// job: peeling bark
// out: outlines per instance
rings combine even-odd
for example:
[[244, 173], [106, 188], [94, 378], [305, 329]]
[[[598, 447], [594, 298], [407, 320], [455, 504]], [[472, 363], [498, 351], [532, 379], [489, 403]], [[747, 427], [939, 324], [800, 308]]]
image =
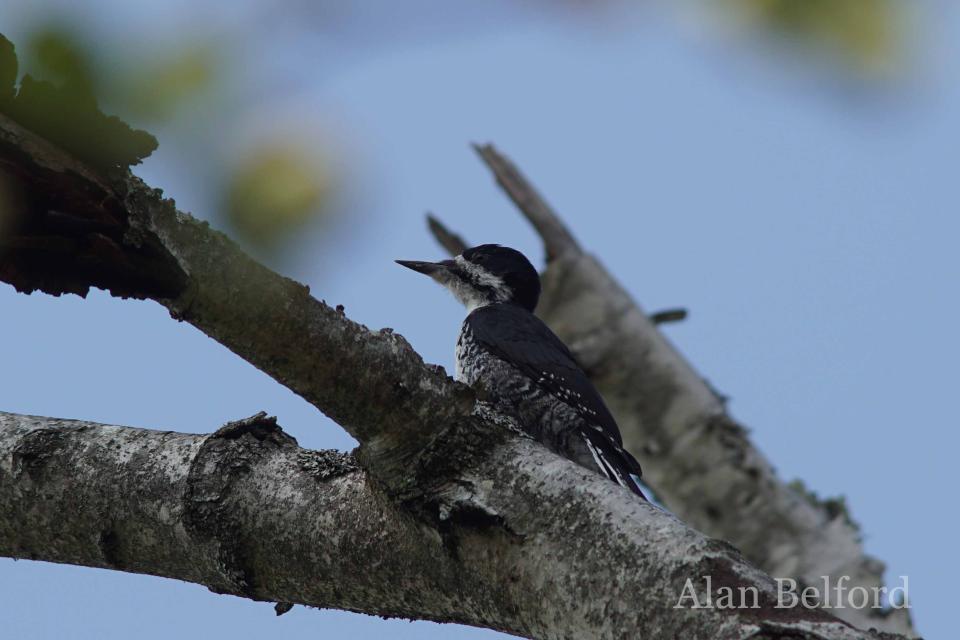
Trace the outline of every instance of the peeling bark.
[[[380, 491], [346, 454], [303, 450], [264, 413], [226, 426], [212, 434], [201, 436], [0, 413], [0, 554], [164, 576], [205, 585], [213, 591], [258, 600], [336, 608], [379, 615], [464, 623], [534, 638], [806, 638], [855, 640], [885, 636], [856, 630], [817, 609], [778, 609], [771, 579], [747, 564], [730, 545], [703, 537], [673, 517], [523, 437], [510, 438], [441, 492], [442, 515], [428, 523]], [[756, 588], [760, 607], [734, 610], [674, 608], [688, 578], [699, 582], [705, 574], [726, 586]]]

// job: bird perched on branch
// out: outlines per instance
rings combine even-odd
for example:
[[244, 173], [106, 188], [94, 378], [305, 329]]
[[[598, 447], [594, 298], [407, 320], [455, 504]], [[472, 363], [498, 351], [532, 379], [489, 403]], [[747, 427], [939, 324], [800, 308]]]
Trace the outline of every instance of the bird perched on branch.
[[623, 448], [621, 435], [614, 419], [601, 397], [561, 340], [534, 313], [541, 290], [539, 275], [525, 256], [516, 250], [491, 244], [469, 248], [453, 259], [434, 262], [396, 260], [399, 264], [428, 276], [448, 289], [467, 307], [468, 314], [463, 323], [456, 347], [456, 379], [472, 386], [480, 385], [497, 410], [515, 418], [527, 433], [558, 454], [596, 471], [645, 498], [638, 481], [642, 471], [635, 458]]

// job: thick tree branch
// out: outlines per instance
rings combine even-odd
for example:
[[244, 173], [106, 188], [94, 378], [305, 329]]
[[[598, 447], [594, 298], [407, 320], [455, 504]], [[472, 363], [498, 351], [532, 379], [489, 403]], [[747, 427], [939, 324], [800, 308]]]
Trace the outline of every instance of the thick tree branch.
[[[405, 587], [379, 605], [370, 600], [323, 605], [464, 622], [539, 638], [632, 638], [639, 635], [694, 638], [878, 638], [852, 629], [820, 611], [776, 608], [772, 580], [745, 563], [731, 547], [708, 539], [630, 493], [520, 437], [438, 367], [427, 367], [403, 339], [388, 330], [372, 332], [311, 297], [306, 288], [254, 263], [221, 234], [183, 213], [128, 173], [104, 177], [91, 174], [57, 149], [0, 119], [0, 166], [24, 191], [10, 238], [19, 249], [0, 255], [0, 276], [20, 289], [84, 293], [89, 286], [102, 286], [116, 293], [155, 299], [322, 409], [362, 442], [359, 461], [378, 481], [374, 487], [355, 473], [333, 479], [335, 489], [307, 485], [295, 467], [302, 458], [290, 441], [261, 418], [230, 427], [209, 438], [102, 431], [92, 425], [49, 431], [20, 416], [8, 416], [0, 462], [5, 549], [42, 558], [155, 573], [186, 570], [166, 564], [137, 564], [137, 546], [158, 544], [158, 559], [171, 563], [169, 543], [207, 545], [194, 560], [213, 589], [284, 602], [336, 602], [337, 593], [309, 591], [311, 578], [298, 572], [270, 575], [270, 567], [304, 562], [321, 582], [352, 581], [351, 571], [381, 572], [376, 549], [366, 554], [364, 532], [333, 521], [358, 538], [356, 551], [339, 544], [337, 553], [356, 557], [329, 559], [322, 514], [338, 510], [326, 492], [365, 508], [361, 526], [397, 528], [396, 557], [384, 562], [394, 588], [413, 573], [425, 596]], [[756, 589], [760, 608], [735, 610], [674, 608], [686, 580], [702, 581], [708, 574], [724, 585]], [[50, 244], [74, 241], [70, 257], [42, 272], [31, 269]], [[266, 548], [277, 529], [291, 526], [284, 558]], [[319, 523], [286, 522], [287, 512], [321, 518]], [[120, 468], [127, 491], [115, 490], [110, 467]], [[70, 519], [44, 517], [45, 500], [52, 501], [51, 513], [79, 513]], [[442, 580], [425, 585], [433, 569], [426, 557], [435, 558]], [[71, 224], [50, 224], [48, 212], [64, 212]], [[319, 491], [331, 501], [312, 503], [299, 493]], [[152, 502], [164, 483], [175, 495]], [[431, 594], [446, 591], [446, 604], [434, 604]], [[149, 274], [137, 261], [144, 254], [152, 260]], [[70, 269], [71, 264], [97, 264], [94, 271]], [[150, 530], [174, 527], [151, 541]], [[92, 223], [109, 222], [106, 232]]]
[[[325, 412], [363, 444], [367, 467], [386, 483], [417, 490], [414, 458], [421, 459], [436, 435], [456, 423], [472, 420], [473, 395], [467, 387], [452, 383], [441, 366], [425, 369], [421, 358], [402, 337], [387, 329], [375, 333], [310, 295], [308, 288], [273, 272], [248, 257], [224, 235], [175, 208], [174, 203], [127, 172], [105, 179], [0, 114], [0, 169], [12, 176], [22, 192], [12, 216], [14, 222], [0, 243], [0, 277], [26, 293], [37, 289], [56, 295], [67, 292], [84, 295], [91, 285], [107, 289], [116, 295], [155, 299], [169, 309], [172, 317], [189, 322]], [[50, 211], [64, 211], [71, 225], [50, 225]], [[138, 262], [145, 253], [152, 260], [145, 269]]]
[[499, 607], [488, 599], [492, 594], [467, 580], [443, 547], [443, 540], [375, 491], [350, 456], [332, 451], [304, 451], [265, 415], [230, 424], [211, 435], [201, 436], [0, 413], [0, 554], [164, 576], [206, 585], [213, 591], [262, 600], [332, 607], [381, 615], [481, 623], [483, 610]]
[[[595, 258], [583, 252], [555, 213], [514, 165], [490, 144], [476, 149], [508, 196], [540, 233], [548, 258], [543, 278], [544, 290], [538, 312], [577, 355], [615, 414], [628, 447], [641, 456], [646, 480], [669, 508], [700, 530], [736, 545], [748, 558], [773, 576], [797, 578], [802, 584], [818, 584], [823, 576], [852, 576], [852, 584], [871, 588], [883, 585], [884, 563], [863, 552], [859, 528], [837, 501], [821, 501], [778, 478], [772, 466], [748, 438], [747, 431], [727, 414], [723, 400], [657, 328], [658, 318], [649, 316]], [[835, 612], [842, 618], [862, 628], [874, 627], [915, 636], [907, 610], [846, 609]], [[449, 252], [456, 248], [444, 239], [457, 236], [434, 218], [429, 229]]]
[[[0, 413], [0, 554], [165, 576], [206, 585], [214, 591], [260, 600], [338, 608], [380, 615], [460, 622], [538, 638], [880, 638], [853, 629], [816, 610], [775, 608], [776, 596], [770, 579], [743, 562], [733, 548], [704, 537], [665, 513], [525, 439], [517, 438], [495, 449], [483, 464], [467, 471], [447, 495], [451, 509], [433, 526], [414, 518], [370, 483], [348, 455], [304, 450], [262, 414], [201, 436]], [[674, 608], [688, 578], [699, 584], [705, 574], [728, 586], [756, 589], [759, 607], [733, 610]]]

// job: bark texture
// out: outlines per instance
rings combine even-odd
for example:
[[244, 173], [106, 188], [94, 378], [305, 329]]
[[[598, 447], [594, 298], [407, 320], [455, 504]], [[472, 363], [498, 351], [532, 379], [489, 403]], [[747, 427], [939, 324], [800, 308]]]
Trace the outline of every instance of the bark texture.
[[[537, 312], [570, 347], [608, 403], [619, 424], [627, 447], [640, 457], [647, 483], [666, 506], [699, 530], [736, 545], [748, 559], [773, 576], [796, 578], [800, 584], [821, 584], [821, 576], [851, 576], [851, 585], [870, 588], [883, 586], [884, 563], [864, 552], [859, 529], [840, 500], [821, 500], [778, 478], [772, 465], [750, 441], [747, 430], [727, 413], [723, 400], [659, 330], [657, 314], [649, 316], [593, 255], [584, 252], [553, 210], [509, 160], [490, 145], [475, 147], [499, 184], [542, 237], [547, 260], [542, 278], [544, 289]], [[907, 609], [884, 610], [845, 608], [834, 613], [857, 626], [915, 635]], [[464, 241], [430, 216], [430, 230], [450, 253], [462, 251]]]
[[[83, 294], [93, 285], [120, 295], [152, 298], [325, 411], [362, 443], [355, 463], [334, 454], [303, 452], [265, 416], [231, 424], [207, 438], [3, 414], [0, 427], [0, 549], [5, 554], [164, 575], [200, 582], [215, 590], [255, 598], [480, 625], [536, 638], [632, 638], [640, 636], [698, 638], [872, 638], [880, 635], [857, 631], [824, 612], [774, 608], [771, 579], [745, 562], [731, 546], [707, 538], [667, 514], [525, 438], [438, 367], [425, 365], [404, 339], [389, 330], [371, 331], [309, 295], [307, 288], [257, 265], [223, 235], [184, 213], [128, 172], [100, 176], [59, 150], [0, 116], [0, 169], [18, 189], [3, 237], [0, 278], [23, 291]], [[762, 598], [760, 609], [673, 609], [686, 579], [700, 580], [707, 574], [733, 586], [755, 587]]]
[[[372, 483], [351, 457], [332, 451], [304, 451], [265, 414], [228, 424], [211, 435], [201, 436], [0, 413], [0, 554], [158, 575], [207, 585], [213, 591], [254, 599], [476, 625], [534, 638], [807, 638], [856, 640], [883, 636], [856, 630], [818, 610], [776, 608], [771, 579], [744, 562], [733, 547], [698, 534], [673, 517], [522, 437], [511, 438], [445, 491], [445, 515], [431, 524], [415, 517]], [[705, 574], [731, 587], [756, 587], [760, 608], [735, 610], [674, 608], [688, 577], [698, 583]]]
[[[0, 278], [23, 292], [38, 290], [51, 294], [74, 293], [84, 296], [91, 286], [103, 288], [118, 296], [154, 299], [169, 309], [173, 318], [190, 323], [319, 408], [363, 444], [365, 465], [400, 493], [406, 485], [415, 493], [423, 476], [409, 472], [424, 457], [437, 434], [460, 422], [472, 422], [473, 393], [465, 386], [452, 383], [441, 366], [428, 367], [403, 337], [389, 330], [371, 331], [311, 295], [308, 287], [274, 273], [247, 256], [223, 234], [175, 208], [175, 203], [127, 172], [107, 177], [99, 176], [49, 144], [0, 114], [0, 167], [15, 179], [22, 195], [0, 247]], [[152, 259], [147, 268], [140, 268], [138, 259], [147, 250]], [[367, 371], [366, 380], [348, 374]]]

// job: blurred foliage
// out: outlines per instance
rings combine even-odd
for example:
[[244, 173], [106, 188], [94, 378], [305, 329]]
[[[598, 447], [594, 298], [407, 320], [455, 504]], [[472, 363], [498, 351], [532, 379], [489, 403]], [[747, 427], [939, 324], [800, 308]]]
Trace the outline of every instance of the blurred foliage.
[[59, 84], [82, 88], [92, 94], [96, 94], [97, 90], [92, 64], [87, 47], [73, 34], [66, 30], [52, 27], [48, 27], [35, 32], [27, 42], [27, 51], [36, 61], [39, 73]]
[[[681, 9], [683, 16], [701, 21], [704, 16], [725, 25], [732, 24], [747, 28], [747, 32], [767, 37], [777, 45], [787, 45], [789, 55], [802, 59], [812, 57], [822, 62], [832, 71], [853, 72], [855, 76], [882, 76], [897, 70], [906, 52], [908, 29], [916, 4], [900, 0], [662, 0], [661, 4], [668, 9]], [[576, 9], [573, 18], [579, 21], [591, 15], [619, 17], [614, 8], [630, 10], [636, 3], [629, 0], [525, 0], [549, 10]]]
[[[322, 39], [336, 32], [335, 47], [369, 47], [369, 31], [402, 45], [409, 31], [396, 22], [418, 18], [406, 11], [364, 11], [349, 3], [296, 2], [279, 9], [268, 3], [256, 2], [250, 11], [238, 10], [235, 20], [198, 21], [185, 10], [173, 29], [150, 24], [121, 50], [116, 43], [132, 34], [126, 23], [95, 31], [96, 15], [42, 8], [42, 0], [37, 4], [31, 35], [24, 37], [20, 65], [30, 71], [16, 93], [17, 63], [11, 43], [0, 39], [0, 109], [101, 168], [138, 162], [156, 147], [155, 139], [99, 112], [98, 103], [135, 121], [162, 124], [166, 150], [193, 175], [202, 198], [211, 194], [239, 238], [263, 249], [276, 251], [315, 217], [328, 214], [334, 179], [323, 159], [331, 156], [327, 138], [319, 141], [288, 132], [316, 128], [315, 114], [297, 105], [309, 83], [276, 91], [273, 85], [285, 78], [256, 76], [255, 47], [305, 46], [297, 37]], [[786, 46], [788, 55], [822, 61], [827, 72], [854, 70], [855, 74], [842, 74], [841, 81], [859, 80], [857, 73], [879, 74], [895, 69], [904, 48], [909, 5], [896, 0], [670, 0], [662, 5], [682, 8], [699, 21], [738, 26], [737, 35], [758, 35]], [[572, 15], [572, 22], [583, 28], [585, 14], [621, 18], [621, 11], [646, 11], [628, 0], [516, 0], [515, 6], [536, 5], [544, 12], [523, 14], [542, 22], [553, 14]], [[236, 161], [236, 140], [246, 138], [261, 141]], [[490, 11], [503, 13], [501, 25], [513, 18], [508, 4]], [[471, 20], [467, 11], [457, 27], [493, 22]], [[281, 120], [287, 133], [267, 130]], [[103, 36], [113, 30], [116, 40]]]
[[892, 0], [725, 0], [725, 4], [734, 9], [751, 24], [794, 42], [809, 47], [818, 52], [832, 54], [868, 73], [882, 73], [891, 70], [902, 51], [902, 42], [906, 20], [902, 4]]
[[[253, 125], [253, 131], [238, 130], [246, 125], [235, 117], [249, 107], [234, 100], [217, 101], [237, 88], [226, 86], [236, 75], [227, 62], [235, 58], [228, 53], [229, 41], [202, 31], [191, 38], [178, 37], [175, 44], [139, 47], [131, 53], [119, 51], [101, 38], [92, 38], [80, 23], [51, 19], [35, 25], [26, 41], [23, 65], [45, 81], [41, 83], [26, 75], [20, 91], [24, 105], [14, 117], [84, 159], [101, 167], [119, 160], [138, 160], [155, 147], [118, 130], [108, 130], [100, 123], [77, 119], [77, 109], [104, 102], [136, 119], [167, 124], [164, 135], [175, 138], [170, 142], [195, 165], [194, 170], [208, 175], [203, 188], [219, 190], [220, 211], [240, 239], [265, 251], [274, 251], [324, 209], [332, 183], [316, 140], [307, 141], [302, 130], [316, 128], [310, 123], [302, 123], [300, 133], [293, 136], [279, 132], [265, 135], [264, 125]], [[261, 140], [235, 161], [236, 148], [232, 141], [241, 136]], [[69, 112], [52, 110], [56, 90], [69, 103]], [[78, 138], [75, 124], [81, 122], [91, 135]], [[16, 61], [13, 71], [0, 76], [16, 77]], [[125, 149], [136, 157], [119, 154]], [[225, 179], [215, 179], [226, 170]]]
[[149, 64], [128, 77], [118, 89], [119, 98], [131, 113], [150, 120], [169, 120], [181, 106], [206, 93], [216, 82], [216, 53], [211, 47], [198, 44], [175, 52], [168, 57]]
[[141, 51], [132, 56], [112, 51], [103, 43], [87, 42], [80, 31], [66, 23], [48, 23], [35, 29], [28, 41], [26, 49], [29, 65], [46, 79], [82, 89], [99, 98], [108, 101], [129, 116], [142, 120], [168, 121], [181, 106], [209, 92], [217, 79], [217, 58], [214, 46], [208, 42], [197, 41], [144, 56]]
[[225, 192], [225, 211], [230, 222], [243, 238], [262, 249], [273, 250], [322, 212], [327, 201], [331, 185], [330, 175], [315, 150], [309, 150], [293, 142], [269, 141], [247, 153], [238, 167], [232, 174]]
[[68, 47], [51, 46], [43, 49], [46, 63], [58, 76], [55, 83], [24, 75], [17, 90], [16, 85], [18, 62], [13, 44], [0, 34], [0, 105], [0, 110], [20, 124], [56, 144], [82, 161], [100, 170], [137, 164], [157, 147], [157, 140], [146, 132], [133, 129], [118, 118], [105, 115], [99, 108], [88, 76], [83, 70], [82, 60], [72, 54]]

